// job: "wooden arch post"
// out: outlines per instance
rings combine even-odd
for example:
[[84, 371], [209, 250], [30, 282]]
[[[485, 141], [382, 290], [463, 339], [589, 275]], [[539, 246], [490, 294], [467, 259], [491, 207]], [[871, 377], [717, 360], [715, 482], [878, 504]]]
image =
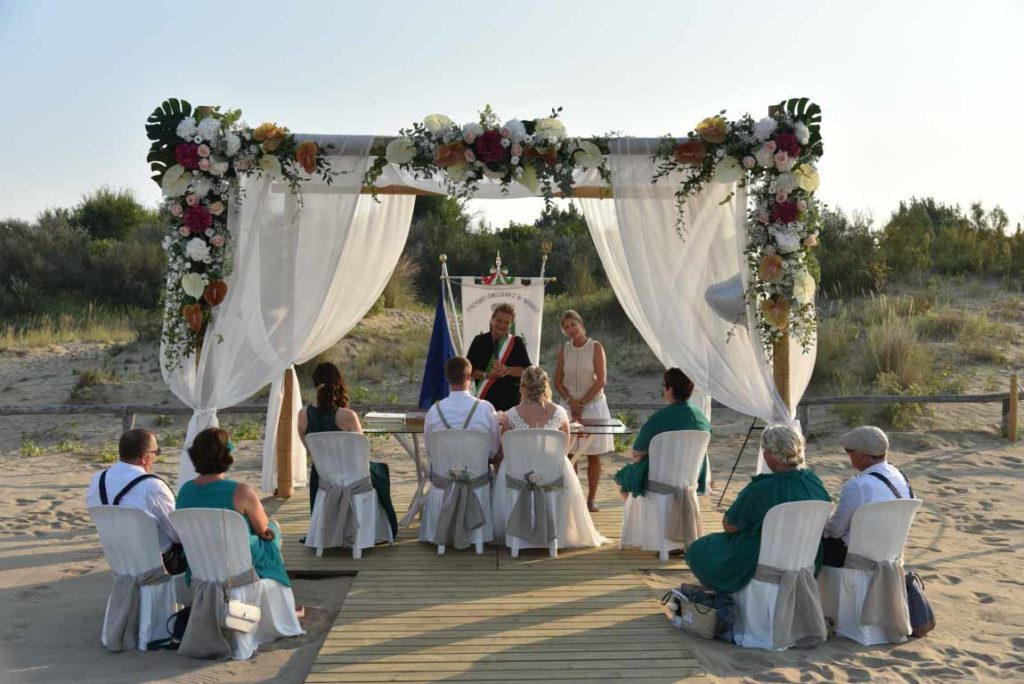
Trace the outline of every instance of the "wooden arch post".
[[[787, 330], [783, 332], [782, 336], [774, 339], [772, 343], [772, 352], [773, 374], [775, 385], [790, 414], [792, 414], [793, 406], [790, 385], [790, 337], [787, 325]], [[769, 106], [768, 114], [771, 118], [778, 112], [779, 106]]]
[[277, 483], [276, 496], [288, 498], [294, 494], [293, 479], [293, 442], [292, 437], [295, 418], [292, 411], [292, 404], [294, 388], [292, 371], [290, 367], [284, 371], [282, 400], [277, 429], [276, 455], [277, 471]]

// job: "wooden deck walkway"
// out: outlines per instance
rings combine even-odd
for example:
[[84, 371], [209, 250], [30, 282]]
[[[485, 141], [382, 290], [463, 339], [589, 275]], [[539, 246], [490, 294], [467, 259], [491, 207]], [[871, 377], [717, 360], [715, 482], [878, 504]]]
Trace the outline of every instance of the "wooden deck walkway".
[[[613, 680], [640, 680], [647, 682], [706, 681], [705, 674], [674, 628], [670, 626], [641, 573], [647, 569], [664, 572], [685, 570], [685, 564], [675, 557], [661, 564], [654, 553], [618, 549], [622, 504], [611, 481], [602, 485], [599, 513], [594, 514], [595, 525], [611, 542], [599, 549], [565, 550], [552, 560], [543, 549], [524, 550], [513, 560], [505, 548], [488, 545], [480, 556], [471, 549], [438, 555], [434, 546], [416, 541], [417, 526], [401, 530], [395, 545], [364, 550], [362, 560], [352, 560], [350, 551], [327, 550], [322, 558], [298, 543], [308, 524], [308, 499], [302, 493], [282, 505], [276, 515], [282, 527], [286, 567], [293, 576], [357, 575], [307, 680], [311, 682], [541, 681], [575, 682]], [[412, 484], [396, 483], [392, 497], [401, 514], [411, 497]], [[720, 529], [720, 511], [703, 511], [704, 530]]]

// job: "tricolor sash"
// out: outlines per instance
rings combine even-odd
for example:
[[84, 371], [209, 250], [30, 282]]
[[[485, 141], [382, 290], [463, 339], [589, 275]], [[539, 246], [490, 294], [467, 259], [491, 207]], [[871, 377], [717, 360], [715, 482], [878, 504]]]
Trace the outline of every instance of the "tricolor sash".
[[490, 373], [493, 367], [496, 358], [500, 359], [502, 364], [506, 364], [510, 356], [514, 344], [515, 336], [511, 334], [507, 334], [503, 339], [495, 354], [490, 358], [484, 372], [484, 377], [480, 378], [476, 383], [477, 395], [478, 399], [484, 399], [487, 393], [497, 378], [488, 379], [486, 375]]

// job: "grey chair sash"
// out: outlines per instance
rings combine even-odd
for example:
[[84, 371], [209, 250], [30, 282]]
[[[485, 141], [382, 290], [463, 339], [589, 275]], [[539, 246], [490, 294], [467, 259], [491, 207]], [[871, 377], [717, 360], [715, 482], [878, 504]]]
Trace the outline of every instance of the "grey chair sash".
[[667, 494], [672, 496], [668, 514], [668, 524], [665, 535], [671, 540], [681, 542], [687, 546], [701, 536], [701, 523], [699, 513], [699, 504], [697, 500], [695, 487], [679, 487], [649, 479], [646, 487], [646, 491], [657, 494]]
[[875, 572], [869, 582], [861, 613], [861, 624], [883, 627], [890, 635], [890, 640], [894, 641], [911, 634], [911, 628], [904, 575], [904, 568], [899, 560], [887, 560], [877, 561], [852, 553], [847, 553], [844, 568]]
[[223, 630], [222, 624], [227, 608], [225, 595], [229, 587], [234, 588], [254, 583], [260, 580], [253, 569], [251, 568], [223, 583], [211, 581], [197, 581], [193, 579], [193, 601], [186, 628], [178, 651], [179, 655], [204, 659], [223, 658], [230, 655], [231, 649]]
[[440, 490], [444, 490], [444, 499], [438, 518], [433, 543], [440, 545], [452, 544], [458, 549], [466, 548], [472, 544], [472, 532], [484, 525], [486, 520], [483, 508], [474, 490], [489, 483], [490, 479], [489, 472], [473, 478], [465, 471], [449, 471], [447, 478], [431, 471], [430, 477], [431, 485]]
[[355, 511], [353, 499], [355, 495], [372, 491], [371, 479], [368, 477], [358, 480], [347, 485], [343, 485], [326, 480], [321, 475], [320, 490], [324, 492], [323, 505], [323, 532], [322, 547], [352, 547], [355, 543], [359, 525]]
[[804, 647], [811, 646], [825, 640], [827, 636], [827, 632], [817, 583], [814, 577], [813, 566], [797, 570], [782, 570], [769, 566], [758, 564], [754, 578], [761, 581], [779, 585], [774, 611], [773, 626], [773, 648], [787, 648], [793, 645]]
[[532, 471], [526, 474], [525, 479], [519, 479], [506, 474], [506, 484], [519, 492], [516, 502], [512, 509], [506, 527], [507, 533], [520, 538], [531, 544], [546, 546], [558, 536], [553, 514], [544, 493], [563, 488], [564, 480], [560, 477], [549, 483], [531, 482], [531, 476], [535, 475]]
[[105, 618], [104, 630], [106, 637], [106, 646], [110, 651], [117, 652], [135, 649], [138, 645], [137, 640], [139, 629], [140, 587], [154, 585], [169, 581], [171, 577], [162, 565], [136, 576], [113, 574], [113, 586]]

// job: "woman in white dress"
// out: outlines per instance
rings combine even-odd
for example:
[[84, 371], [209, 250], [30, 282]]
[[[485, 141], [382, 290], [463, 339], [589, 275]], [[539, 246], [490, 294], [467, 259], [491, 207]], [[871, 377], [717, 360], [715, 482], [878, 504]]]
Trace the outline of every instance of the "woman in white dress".
[[[568, 340], [559, 353], [555, 373], [555, 386], [571, 416], [571, 420], [578, 422], [582, 419], [610, 419], [611, 417], [603, 389], [606, 383], [606, 358], [604, 349], [600, 342], [588, 337], [581, 317], [575, 310], [567, 310], [562, 314], [561, 327]], [[588, 508], [592, 513], [600, 510], [595, 501], [601, 474], [601, 456], [614, 451], [613, 435], [580, 435], [570, 447], [570, 453], [578, 456], [587, 455], [588, 490], [587, 501]]]
[[[546, 371], [536, 366], [531, 366], [524, 370], [520, 380], [520, 403], [503, 414], [502, 421], [502, 433], [512, 430], [527, 429], [540, 429], [559, 430], [565, 434], [567, 446], [571, 437], [568, 414], [564, 408], [552, 402], [550, 385]], [[599, 534], [594, 526], [584, 501], [582, 489], [568, 458], [561, 460], [562, 479], [569, 496], [561, 498], [566, 503], [555, 512], [559, 548], [582, 547], [595, 547], [607, 542], [606, 538]], [[505, 478], [507, 456], [500, 466], [492, 485], [492, 510], [495, 541], [504, 541], [504, 527], [507, 513], [508, 487]]]

